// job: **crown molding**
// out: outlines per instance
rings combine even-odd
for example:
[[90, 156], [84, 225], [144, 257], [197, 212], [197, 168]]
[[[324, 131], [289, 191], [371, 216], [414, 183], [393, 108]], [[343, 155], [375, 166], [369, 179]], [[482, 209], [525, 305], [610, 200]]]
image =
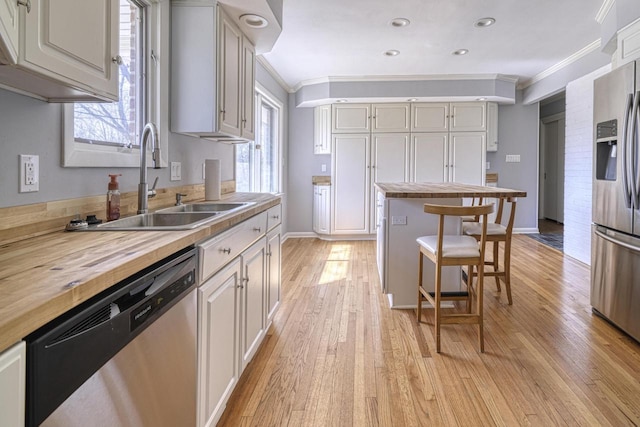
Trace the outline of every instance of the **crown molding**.
[[275, 69], [271, 65], [265, 57], [261, 54], [256, 56], [256, 59], [276, 81], [279, 85], [289, 93], [293, 93], [296, 91], [289, 86]]
[[615, 3], [616, 0], [604, 0], [604, 1], [600, 8], [595, 17], [595, 20], [599, 23], [597, 24], [601, 24], [605, 21], [604, 20], [608, 14]]
[[601, 40], [598, 39], [561, 61], [551, 67], [532, 77], [531, 79], [523, 81], [518, 85], [517, 89], [523, 89], [528, 87], [559, 71], [594, 51], [598, 50], [601, 45]]

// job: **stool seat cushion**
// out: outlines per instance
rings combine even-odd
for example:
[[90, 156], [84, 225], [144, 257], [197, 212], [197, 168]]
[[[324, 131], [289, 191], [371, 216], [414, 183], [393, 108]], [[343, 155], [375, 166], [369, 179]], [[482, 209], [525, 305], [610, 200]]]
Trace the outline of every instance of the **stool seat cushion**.
[[[482, 235], [482, 224], [477, 222], [468, 222], [463, 224], [463, 234], [470, 236], [471, 235]], [[506, 227], [500, 224], [488, 223], [487, 226], [487, 235], [506, 235], [507, 230]]]
[[[447, 236], [443, 236], [443, 258], [457, 258], [478, 257], [480, 256], [480, 252], [477, 240], [475, 238], [468, 236]], [[422, 236], [417, 239], [417, 243], [423, 248], [437, 256], [438, 240], [438, 236]]]

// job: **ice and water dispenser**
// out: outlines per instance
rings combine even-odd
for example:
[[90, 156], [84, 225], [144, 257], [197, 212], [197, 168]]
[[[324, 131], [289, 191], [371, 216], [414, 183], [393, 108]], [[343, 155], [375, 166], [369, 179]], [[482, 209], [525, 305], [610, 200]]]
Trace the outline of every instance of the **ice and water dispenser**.
[[596, 129], [596, 179], [614, 181], [617, 179], [617, 159], [618, 151], [617, 120], [613, 119], [605, 122], [598, 123]]

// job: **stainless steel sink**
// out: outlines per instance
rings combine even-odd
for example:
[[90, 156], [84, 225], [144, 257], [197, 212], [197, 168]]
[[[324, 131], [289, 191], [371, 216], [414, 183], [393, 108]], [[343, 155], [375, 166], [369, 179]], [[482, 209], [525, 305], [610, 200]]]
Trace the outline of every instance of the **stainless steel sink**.
[[159, 210], [158, 212], [205, 212], [228, 213], [255, 204], [255, 202], [206, 202], [204, 203], [197, 203], [180, 205]]
[[157, 213], [140, 214], [91, 227], [86, 230], [105, 231], [122, 231], [145, 230], [151, 231], [162, 230], [183, 230], [192, 229], [205, 224], [215, 219], [219, 214], [215, 212], [155, 212]]

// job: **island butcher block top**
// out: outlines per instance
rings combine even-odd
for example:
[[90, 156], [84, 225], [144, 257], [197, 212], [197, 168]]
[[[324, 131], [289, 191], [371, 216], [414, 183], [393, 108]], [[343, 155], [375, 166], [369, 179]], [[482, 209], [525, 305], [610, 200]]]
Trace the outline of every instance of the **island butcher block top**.
[[527, 193], [525, 191], [484, 186], [453, 183], [412, 183], [403, 182], [399, 183], [376, 183], [375, 186], [386, 198], [463, 198], [480, 197], [491, 198], [514, 197], [526, 197]]

